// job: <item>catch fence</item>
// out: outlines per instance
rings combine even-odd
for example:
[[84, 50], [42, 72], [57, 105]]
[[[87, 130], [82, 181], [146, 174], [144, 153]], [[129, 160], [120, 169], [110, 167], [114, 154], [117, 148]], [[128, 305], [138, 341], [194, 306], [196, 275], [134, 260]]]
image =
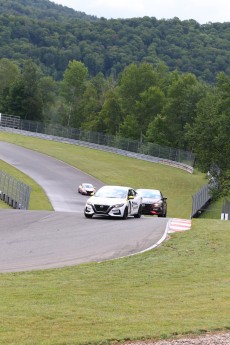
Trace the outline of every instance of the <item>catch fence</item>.
[[8, 115], [0, 113], [0, 125], [4, 127], [17, 128], [21, 127], [20, 126], [20, 116]]
[[210, 180], [209, 183], [208, 183], [201, 188], [197, 193], [192, 196], [192, 211], [191, 218], [194, 218], [199, 216], [202, 212], [206, 210], [208, 206], [211, 201], [213, 193], [213, 191], [217, 189], [218, 187], [218, 183], [212, 180]]
[[201, 188], [197, 193], [192, 196], [192, 211], [191, 218], [199, 216], [203, 211], [206, 207], [209, 202], [210, 202], [211, 198], [211, 196], [209, 188], [209, 184], [207, 184]]
[[27, 185], [1, 170], [0, 171], [0, 199], [6, 203], [10, 206], [16, 209], [20, 209], [27, 210], [29, 206], [29, 204], [31, 188]]
[[[20, 119], [17, 129], [21, 131], [26, 131], [32, 133], [42, 134], [44, 136], [53, 136], [52, 140], [65, 140], [69, 142], [84, 146], [93, 147], [93, 148], [131, 156], [130, 154], [125, 154], [125, 152], [132, 153], [135, 158], [150, 160], [155, 161], [162, 164], [166, 164], [180, 168], [192, 173], [195, 159], [195, 156], [192, 152], [165, 146], [154, 143], [129, 139], [118, 136], [110, 135], [98, 132], [89, 131], [81, 129], [74, 128], [51, 124], [48, 124], [35, 121], [24, 120]], [[0, 122], [0, 126], [12, 128], [8, 120], [7, 126]]]

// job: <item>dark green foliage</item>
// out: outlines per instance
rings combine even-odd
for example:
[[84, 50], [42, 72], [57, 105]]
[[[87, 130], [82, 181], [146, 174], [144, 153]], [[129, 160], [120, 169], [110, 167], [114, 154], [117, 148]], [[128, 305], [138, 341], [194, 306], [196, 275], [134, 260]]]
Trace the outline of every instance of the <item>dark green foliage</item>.
[[213, 163], [220, 168], [221, 174], [219, 178], [222, 191], [229, 191], [228, 181], [230, 165], [229, 158], [230, 110], [230, 66], [229, 62], [230, 44], [230, 23], [210, 23], [202, 25], [193, 20], [180, 21], [177, 17], [169, 20], [146, 17], [140, 18], [109, 20], [92, 16], [53, 3], [47, 0], [0, 0], [0, 112], [20, 116], [24, 119], [40, 121], [53, 124], [60, 124], [116, 136], [118, 141], [126, 137], [146, 143], [146, 147], [157, 144], [193, 151], [196, 155], [196, 165], [206, 172]]
[[8, 14], [18, 16], [27, 16], [31, 18], [40, 19], [44, 20], [45, 19], [51, 19], [56, 21], [65, 19], [67, 21], [77, 17], [77, 18], [81, 18], [85, 20], [96, 20], [96, 17], [87, 15], [83, 12], [79, 12], [65, 6], [55, 4], [54, 2], [47, 0], [0, 0], [0, 10], [1, 14]]
[[106, 76], [112, 75], [116, 77], [129, 65], [133, 62], [138, 63], [148, 62], [156, 65], [159, 61], [163, 61], [171, 71], [176, 69], [184, 73], [190, 72], [202, 79], [214, 83], [216, 73], [223, 71], [228, 75], [230, 74], [229, 57], [230, 23], [210, 23], [202, 25], [193, 20], [180, 21], [177, 17], [169, 20], [146, 17], [140, 18], [108, 20], [104, 18], [99, 19], [46, 0], [0, 0], [0, 58], [4, 57], [15, 60], [31, 58], [42, 66], [44, 71], [56, 79], [61, 79], [69, 61], [74, 60], [82, 61], [88, 69], [90, 75], [95, 75], [101, 72]]
[[197, 111], [197, 115], [192, 124], [187, 124], [187, 138], [192, 148], [196, 153], [198, 166], [205, 172], [213, 166], [219, 167], [212, 174], [219, 182], [219, 195], [229, 195], [230, 191], [230, 181], [229, 177], [230, 173], [230, 115], [229, 111], [230, 99], [230, 77], [228, 77], [222, 73], [217, 76], [217, 87], [211, 90], [198, 102]]

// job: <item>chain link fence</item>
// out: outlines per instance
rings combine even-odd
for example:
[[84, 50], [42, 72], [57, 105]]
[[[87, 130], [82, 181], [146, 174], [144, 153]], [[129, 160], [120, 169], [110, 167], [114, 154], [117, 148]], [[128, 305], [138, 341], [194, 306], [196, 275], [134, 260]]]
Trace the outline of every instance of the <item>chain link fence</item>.
[[5, 127], [18, 128], [20, 127], [20, 116], [8, 115], [0, 113], [0, 122], [1, 126]]
[[206, 210], [212, 199], [213, 193], [218, 187], [218, 183], [213, 180], [210, 180], [209, 183], [208, 183], [201, 188], [197, 193], [192, 196], [192, 211], [191, 218], [193, 218], [197, 217], [203, 212]]
[[16, 209], [20, 209], [27, 210], [29, 206], [29, 204], [31, 188], [27, 185], [1, 170], [0, 171], [0, 199], [6, 203], [10, 206]]
[[[145, 142], [146, 141], [141, 142], [137, 140], [133, 140], [116, 136], [74, 128], [61, 126], [62, 125], [47, 124], [39, 122], [26, 120], [20, 120], [18, 124], [17, 129], [24, 131], [43, 134], [43, 136], [52, 136], [56, 138], [62, 138], [68, 141], [79, 145], [91, 147], [121, 154], [124, 154], [124, 151], [137, 154], [134, 158], [144, 159], [177, 167], [192, 173], [195, 159], [195, 156], [192, 152], [165, 146], [162, 146], [155, 143]], [[11, 126], [12, 118], [7, 121], [7, 115], [1, 115], [5, 118], [4, 122], [0, 122], [0, 126], [5, 127], [14, 128], [16, 127]]]

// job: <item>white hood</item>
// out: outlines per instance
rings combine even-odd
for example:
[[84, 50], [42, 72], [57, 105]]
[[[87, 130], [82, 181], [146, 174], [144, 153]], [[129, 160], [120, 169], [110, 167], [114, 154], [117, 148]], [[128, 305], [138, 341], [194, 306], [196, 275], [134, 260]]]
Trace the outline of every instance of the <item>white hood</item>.
[[126, 202], [126, 198], [109, 198], [97, 197], [93, 196], [89, 198], [87, 202], [91, 202], [92, 204], [105, 205], [109, 205], [109, 206], [117, 204], [121, 204]]

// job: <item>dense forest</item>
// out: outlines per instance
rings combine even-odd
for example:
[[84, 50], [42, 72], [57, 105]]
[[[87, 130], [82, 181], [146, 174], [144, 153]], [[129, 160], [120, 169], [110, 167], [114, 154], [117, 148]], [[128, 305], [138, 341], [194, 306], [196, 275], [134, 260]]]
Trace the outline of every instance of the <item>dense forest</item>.
[[193, 151], [196, 155], [196, 167], [206, 172], [212, 167], [218, 167], [219, 192], [226, 196], [230, 191], [230, 63], [230, 23], [200, 25], [193, 20], [182, 22], [176, 18], [169, 20], [158, 20], [148, 17], [123, 20], [108, 20], [87, 15], [53, 3], [47, 0], [8, 0], [7, 2], [0, 0], [0, 113], [17, 115], [24, 119], [84, 129], [133, 139]]
[[50, 75], [57, 80], [61, 79], [64, 71], [67, 67], [69, 61], [74, 59], [83, 62], [87, 67], [91, 76], [101, 72], [106, 76], [117, 77], [124, 68], [131, 63], [138, 63], [147, 62], [155, 64], [162, 60], [171, 71], [176, 69], [184, 73], [191, 72], [201, 79], [211, 83], [215, 81], [216, 73], [223, 71], [230, 76], [230, 23], [209, 23], [201, 25], [194, 20], [181, 21], [177, 18], [158, 20], [154, 17], [108, 20], [104, 18], [97, 18], [53, 3], [47, 0], [0, 0], [0, 58], [4, 57], [15, 60], [31, 58], [42, 67], [45, 73]]

